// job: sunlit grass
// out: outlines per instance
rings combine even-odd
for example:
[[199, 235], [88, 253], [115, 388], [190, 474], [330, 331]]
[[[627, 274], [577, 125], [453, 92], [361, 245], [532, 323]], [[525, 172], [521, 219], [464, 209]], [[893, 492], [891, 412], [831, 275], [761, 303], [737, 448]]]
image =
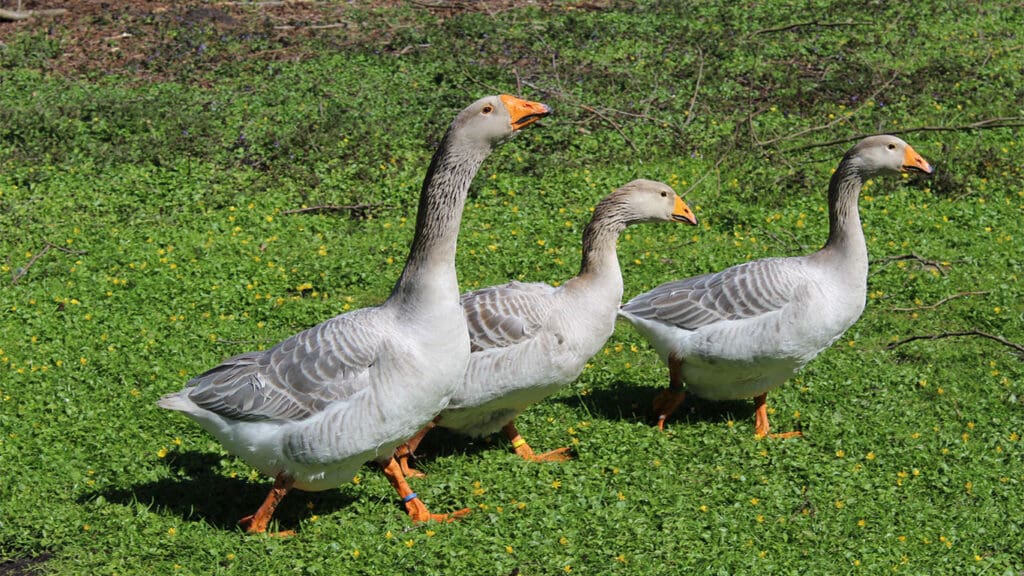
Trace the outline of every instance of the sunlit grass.
[[[650, 401], [667, 383], [667, 371], [643, 340], [624, 324], [569, 388], [519, 417], [520, 432], [539, 450], [571, 445], [576, 459], [556, 466], [523, 463], [500, 438], [468, 441], [442, 432], [425, 442], [414, 487], [434, 512], [472, 507], [470, 518], [451, 525], [411, 526], [383, 475], [367, 466], [354, 483], [321, 494], [294, 493], [285, 500], [277, 521], [299, 535], [287, 540], [241, 536], [234, 522], [256, 507], [270, 484], [188, 420], [154, 407], [155, 400], [231, 354], [264, 347], [335, 314], [381, 302], [400, 272], [414, 224], [419, 187], [432, 149], [455, 111], [483, 92], [516, 90], [515, 66], [528, 96], [552, 104], [556, 114], [507, 143], [487, 161], [473, 186], [460, 235], [459, 272], [465, 290], [515, 279], [559, 283], [578, 271], [580, 235], [593, 205], [613, 188], [638, 176], [664, 180], [683, 193], [701, 221], [697, 228], [649, 225], [629, 229], [619, 243], [627, 297], [674, 278], [723, 268], [748, 259], [813, 251], [828, 235], [824, 194], [829, 175], [848, 145], [808, 146], [861, 133], [963, 124], [1019, 114], [1021, 12], [999, 4], [958, 13], [914, 3], [873, 8], [835, 7], [826, 20], [852, 24], [767, 31], [796, 21], [791, 13], [721, 4], [645, 6], [645, 10], [508, 10], [515, 27], [478, 13], [437, 20], [408, 8], [392, 14], [409, 25], [399, 38], [424, 47], [404, 53], [369, 42], [340, 49], [323, 38], [305, 38], [318, 57], [266, 66], [259, 58], [223, 65], [215, 82], [191, 84], [188, 62], [165, 62], [171, 81], [145, 84], [130, 77], [62, 77], [42, 72], [53, 47], [25, 37], [0, 57], [0, 437], [0, 560], [53, 554], [43, 565], [52, 574], [345, 573], [509, 574], [850, 573], [1015, 573], [1024, 570], [1020, 541], [1024, 495], [1024, 367], [1012, 348], [977, 336], [923, 340], [885, 349], [905, 337], [976, 329], [1024, 344], [1021, 291], [1024, 176], [1019, 128], [912, 132], [903, 136], [938, 169], [934, 179], [879, 180], [866, 187], [860, 206], [872, 262], [866, 313], [836, 344], [769, 398], [773, 425], [805, 431], [802, 440], [755, 441], [751, 403], [688, 401], [662, 434], [650, 426]], [[317, 205], [363, 205], [357, 211], [291, 212]]]

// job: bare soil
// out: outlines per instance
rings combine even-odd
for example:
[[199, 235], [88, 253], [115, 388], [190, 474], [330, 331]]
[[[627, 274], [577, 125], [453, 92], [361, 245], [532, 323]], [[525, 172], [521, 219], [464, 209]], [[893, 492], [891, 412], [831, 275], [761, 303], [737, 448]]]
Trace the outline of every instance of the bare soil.
[[[23, 32], [50, 43], [50, 57], [46, 64], [48, 72], [68, 75], [105, 73], [132, 74], [152, 78], [182, 75], [183, 62], [188, 62], [193, 73], [197, 62], [210, 69], [227, 60], [247, 59], [298, 60], [313, 56], [318, 46], [363, 44], [381, 52], [416, 50], [415, 46], [394, 44], [395, 33], [405, 27], [443, 20], [465, 12], [485, 13], [497, 17], [509, 10], [531, 6], [546, 10], [555, 9], [555, 0], [354, 0], [347, 2], [305, 1], [300, 0], [219, 2], [140, 0], [118, 2], [111, 0], [21, 0], [0, 0], [0, 8], [25, 12], [56, 9], [66, 11], [58, 15], [36, 14], [24, 20], [0, 20], [0, 51]], [[558, 3], [557, 10], [592, 10], [611, 6], [611, 0]]]

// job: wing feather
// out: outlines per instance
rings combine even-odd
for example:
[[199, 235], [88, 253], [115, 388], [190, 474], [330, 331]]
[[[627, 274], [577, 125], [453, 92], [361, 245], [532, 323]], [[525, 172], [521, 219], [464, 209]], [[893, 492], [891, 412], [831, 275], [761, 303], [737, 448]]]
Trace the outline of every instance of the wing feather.
[[721, 321], [757, 317], [780, 309], [791, 301], [803, 278], [792, 259], [770, 258], [746, 263], [718, 272], [666, 283], [634, 298], [623, 306], [622, 310], [632, 316], [659, 321], [691, 331]]
[[382, 332], [367, 328], [374, 324], [367, 319], [379, 309], [367, 308], [339, 316], [299, 333], [264, 351], [241, 354], [192, 379], [185, 391], [191, 401], [203, 408], [232, 419], [247, 421], [272, 420], [302, 420], [319, 411], [332, 402], [349, 397], [369, 384], [368, 372], [379, 356], [384, 342]]
[[505, 347], [520, 343], [534, 337], [539, 327], [543, 325], [551, 310], [552, 304], [550, 297], [557, 289], [542, 283], [531, 283], [511, 282], [504, 285], [490, 287], [462, 294], [461, 301], [470, 331], [471, 350], [475, 352], [487, 349]]

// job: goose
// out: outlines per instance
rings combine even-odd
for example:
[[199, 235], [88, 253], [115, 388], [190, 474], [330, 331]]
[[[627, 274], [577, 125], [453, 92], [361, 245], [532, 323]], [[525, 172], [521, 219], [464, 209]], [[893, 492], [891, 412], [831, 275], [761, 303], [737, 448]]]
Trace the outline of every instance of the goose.
[[556, 288], [544, 283], [514, 282], [467, 292], [460, 299], [467, 321], [472, 351], [465, 377], [438, 418], [395, 453], [406, 476], [422, 475], [408, 466], [408, 457], [434, 424], [470, 436], [484, 436], [502, 430], [519, 456], [529, 461], [557, 461], [567, 459], [567, 447], [536, 455], [516, 429], [515, 418], [525, 409], [578, 378], [588, 360], [601, 349], [613, 331], [624, 285], [616, 252], [617, 237], [629, 225], [647, 222], [672, 221], [696, 224], [696, 218], [687, 204], [665, 183], [640, 178], [622, 186], [599, 202], [583, 234], [582, 263], [578, 275]]
[[868, 254], [858, 212], [858, 196], [865, 181], [876, 176], [913, 172], [931, 174], [931, 166], [906, 142], [889, 134], [866, 137], [846, 153], [831, 178], [828, 192], [829, 236], [823, 248], [806, 256], [754, 260], [717, 272], [665, 283], [628, 301], [618, 312], [649, 342], [669, 368], [670, 387], [653, 400], [658, 429], [664, 429], [665, 420], [683, 402], [687, 390], [712, 401], [755, 398], [755, 435], [782, 438], [801, 435], [799, 431], [771, 435], [766, 405], [767, 392], [779, 386], [841, 336], [859, 318], [865, 306]]
[[460, 112], [449, 127], [430, 164], [421, 192], [414, 235], [406, 264], [389, 297], [381, 305], [347, 312], [285, 339], [268, 350], [241, 354], [190, 380], [183, 390], [163, 396], [157, 403], [160, 407], [184, 413], [217, 439], [229, 451], [275, 481], [269, 494], [254, 514], [241, 518], [240, 525], [247, 533], [264, 533], [277, 505], [291, 488], [321, 492], [351, 480], [361, 465], [372, 460], [380, 463], [413, 521], [448, 521], [469, 511], [432, 515], [406, 482], [392, 455], [395, 448], [440, 413], [464, 375], [470, 351], [466, 322], [460, 308], [455, 262], [457, 235], [470, 183], [483, 162], [499, 142], [551, 112], [546, 105], [506, 95], [484, 97]]

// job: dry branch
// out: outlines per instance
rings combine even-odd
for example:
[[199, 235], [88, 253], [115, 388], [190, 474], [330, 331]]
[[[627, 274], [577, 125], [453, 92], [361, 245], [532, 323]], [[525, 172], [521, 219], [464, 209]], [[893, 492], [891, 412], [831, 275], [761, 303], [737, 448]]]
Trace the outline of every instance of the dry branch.
[[424, 8], [433, 9], [454, 9], [463, 7], [464, 3], [459, 1], [445, 0], [423, 1], [425, 0], [413, 0], [413, 4]]
[[[842, 122], [847, 121], [857, 114], [868, 105], [869, 102], [873, 102], [879, 94], [888, 89], [898, 77], [898, 72], [892, 75], [888, 80], [866, 98], [864, 99], [862, 104], [852, 111], [847, 115], [843, 115], [823, 125], [812, 127], [790, 134], [763, 141], [756, 140], [759, 145], [764, 146], [795, 139], [801, 136], [815, 132], [829, 129]], [[799, 147], [793, 150], [800, 150]]]
[[786, 251], [795, 253], [796, 252], [806, 252], [807, 248], [804, 244], [800, 243], [797, 237], [790, 230], [780, 229], [780, 232], [782, 232], [789, 236], [790, 241], [786, 241], [770, 230], [756, 225], [755, 224], [754, 229], [759, 232], [770, 237], [778, 244], [782, 245]]
[[25, 276], [33, 264], [53, 249], [69, 254], [77, 255], [86, 254], [86, 251], [79, 251], [66, 248], [53, 244], [48, 241], [44, 240], [44, 247], [37, 253], [30, 258], [26, 265], [15, 270], [12, 279], [12, 285], [16, 285], [21, 278]]
[[695, 82], [694, 92], [690, 100], [686, 114], [686, 118], [683, 123], [680, 129], [685, 129], [688, 124], [693, 120], [693, 111], [698, 95], [702, 83], [705, 61], [703, 50], [698, 45], [697, 49], [699, 57], [699, 65], [697, 75]]
[[816, 21], [803, 22], [757, 30], [747, 34], [744, 38], [747, 39], [757, 35], [788, 31], [806, 27], [832, 28], [836, 27], [855, 26], [869, 25], [869, 22], [865, 22], [848, 20], [844, 22], [823, 22], [815, 20]]
[[[893, 135], [900, 135], [921, 132], [947, 132], [1019, 127], [1024, 126], [1024, 117], [1019, 116], [1003, 117], [990, 118], [966, 125], [952, 126], [922, 126], [900, 130], [889, 131], [885, 133]], [[861, 134], [853, 136], [845, 137], [828, 141], [800, 146], [785, 151], [793, 152], [847, 143], [863, 139], [872, 134]]]
[[274, 30], [319, 30], [339, 28], [346, 28], [351, 26], [351, 23], [347, 22], [337, 22], [339, 23], [327, 24], [293, 25], [280, 25], [274, 26]]
[[[614, 127], [623, 137], [633, 150], [638, 150], [634, 144], [618, 126], [608, 118], [607, 114], [602, 114], [590, 106], [580, 104], [579, 99], [556, 88], [545, 88], [533, 83], [523, 80], [522, 85], [532, 88], [545, 95], [550, 95], [594, 114]], [[624, 110], [602, 107], [605, 112], [630, 118], [637, 118], [661, 125], [668, 125], [672, 123], [668, 120], [661, 120], [646, 114]], [[483, 86], [488, 86], [475, 78], [469, 77], [472, 81]], [[685, 121], [679, 130], [686, 126]], [[487, 89], [495, 89], [489, 85]]]
[[218, 5], [227, 6], [244, 6], [261, 8], [266, 7], [280, 7], [298, 4], [327, 4], [330, 2], [316, 2], [312, 0], [270, 0], [264, 1], [249, 0], [245, 1], [227, 1], [217, 2]]
[[1011, 348], [1024, 355], [1024, 345], [1019, 344], [1008, 340], [1002, 337], [984, 332], [976, 329], [966, 331], [950, 332], [912, 336], [895, 342], [890, 343], [885, 346], [885, 350], [891, 350], [904, 344], [918, 340], [935, 340], [953, 337], [970, 336], [976, 336], [992, 340]]
[[876, 266], [885, 263], [896, 261], [914, 260], [920, 263], [926, 267], [932, 267], [944, 276], [949, 266], [940, 261], [928, 259], [912, 253], [908, 254], [889, 256], [882, 257], [871, 261], [871, 264]]
[[294, 214], [318, 212], [325, 212], [348, 211], [352, 212], [365, 211], [380, 206], [379, 202], [372, 204], [337, 205], [321, 205], [283, 211], [282, 214]]
[[580, 107], [596, 115], [603, 120], [609, 123], [620, 135], [628, 145], [632, 148], [634, 152], [639, 154], [639, 151], [635, 144], [626, 135], [618, 124], [591, 106], [581, 104]]
[[0, 8], [0, 21], [16, 21], [25, 20], [34, 16], [56, 16], [68, 13], [66, 9], [54, 9], [32, 10], [20, 11], [4, 9]]
[[925, 305], [913, 307], [898, 307], [890, 308], [890, 311], [899, 312], [904, 312], [920, 310], [934, 309], [952, 300], [973, 295], [984, 295], [989, 293], [989, 291], [969, 291], [965, 292], [960, 292], [944, 298], [930, 305]]
[[237, 340], [217, 338], [213, 343], [220, 345], [261, 345], [274, 341], [270, 338], [254, 339], [247, 339]]

